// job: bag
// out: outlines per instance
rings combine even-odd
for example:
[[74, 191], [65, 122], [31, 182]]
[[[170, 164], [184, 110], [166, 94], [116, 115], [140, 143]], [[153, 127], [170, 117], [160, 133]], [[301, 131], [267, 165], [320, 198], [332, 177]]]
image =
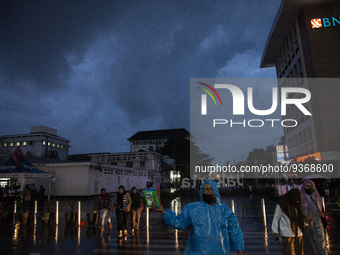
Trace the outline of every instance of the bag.
[[146, 207], [152, 207], [152, 203], [154, 202], [156, 207], [159, 207], [160, 203], [159, 204], [158, 190], [155, 188], [149, 188], [151, 189], [143, 190], [143, 191]]

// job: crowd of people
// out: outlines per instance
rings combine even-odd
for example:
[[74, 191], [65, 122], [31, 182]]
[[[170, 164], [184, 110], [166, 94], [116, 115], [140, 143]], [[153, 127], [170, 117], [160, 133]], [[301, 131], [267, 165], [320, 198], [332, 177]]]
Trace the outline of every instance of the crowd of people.
[[[170, 210], [165, 210], [161, 205], [157, 208], [153, 203], [153, 209], [164, 214], [163, 217], [166, 223], [171, 226], [178, 229], [185, 229], [190, 226], [192, 227], [186, 247], [185, 254], [230, 254], [231, 249], [236, 250], [238, 255], [243, 255], [244, 247], [243, 235], [237, 218], [228, 206], [222, 203], [219, 195], [217, 182], [209, 180], [203, 183], [201, 187], [201, 201], [188, 204], [182, 210], [181, 214], [177, 216], [176, 213]], [[99, 198], [99, 207], [100, 215], [99, 226], [103, 232], [105, 229], [105, 224], [109, 224], [111, 230], [112, 224], [109, 215], [110, 210], [115, 211], [117, 220], [118, 239], [127, 239], [127, 233], [129, 218], [131, 218], [131, 234], [133, 235], [139, 230], [140, 218], [140, 214], [144, 207], [144, 203], [142, 198], [134, 186], [129, 194], [122, 185], [120, 186], [113, 203], [113, 207], [111, 210], [111, 200], [104, 187]]]
[[[131, 193], [126, 192], [124, 186], [119, 186], [118, 192], [115, 197], [112, 209], [116, 214], [117, 222], [118, 238], [122, 239], [126, 239], [128, 234], [127, 232], [128, 228], [129, 218], [131, 218], [131, 235], [139, 231], [140, 218], [141, 212], [144, 208], [144, 204], [142, 198], [135, 187], [132, 188]], [[107, 194], [106, 189], [102, 187], [101, 192], [99, 199], [99, 205], [98, 210], [100, 211], [99, 222], [99, 226], [102, 232], [105, 230], [105, 224], [109, 225], [110, 229], [112, 229], [112, 225], [110, 215], [111, 208], [112, 202], [109, 194]]]

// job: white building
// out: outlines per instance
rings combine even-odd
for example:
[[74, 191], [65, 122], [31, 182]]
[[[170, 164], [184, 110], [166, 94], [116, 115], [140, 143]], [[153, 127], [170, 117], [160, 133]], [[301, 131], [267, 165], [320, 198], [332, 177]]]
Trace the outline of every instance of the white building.
[[[97, 165], [92, 162], [69, 162], [67, 163], [56, 163], [43, 165], [39, 164], [36, 164], [39, 168], [51, 174], [52, 177], [50, 181], [50, 192], [52, 196], [82, 196], [99, 195], [101, 188], [105, 188], [108, 193], [117, 192], [120, 185], [124, 186], [126, 190], [131, 190], [132, 186], [138, 189], [145, 189], [148, 178], [148, 171], [141, 169], [135, 169], [127, 167], [119, 167], [110, 165], [102, 164], [100, 170]], [[49, 185], [47, 180], [37, 179], [33, 181], [37, 186], [42, 185], [47, 188]]]
[[53, 196], [82, 196], [99, 195], [101, 188], [105, 188], [108, 193], [117, 192], [120, 185], [123, 185], [127, 191], [135, 187], [138, 189], [146, 189], [147, 182], [151, 182], [155, 185], [159, 185], [161, 176], [161, 155], [155, 152], [144, 152], [128, 153], [108, 153], [100, 154], [78, 155], [73, 158], [82, 158], [86, 161], [73, 161], [54, 163], [50, 163], [44, 164], [43, 162], [34, 164], [39, 168], [51, 174], [50, 185], [47, 180], [39, 179], [31, 180], [38, 186], [42, 185], [46, 187], [50, 186], [50, 194]]
[[145, 151], [156, 151], [161, 148], [164, 147], [166, 140], [170, 137], [184, 137], [189, 139], [190, 134], [186, 129], [183, 128], [179, 129], [172, 129], [158, 130], [144, 131], [140, 131], [135, 134], [127, 140], [130, 142], [130, 151], [132, 152]]
[[[162, 148], [170, 137], [182, 137], [186, 139], [190, 139], [190, 133], [186, 129], [183, 128], [179, 129], [168, 129], [162, 130], [140, 131], [138, 132], [128, 139], [130, 143], [130, 151], [133, 152], [152, 151], [156, 151]], [[176, 170], [176, 165], [174, 164], [174, 160], [170, 159], [167, 155], [163, 155], [163, 167], [162, 172], [161, 179], [163, 183], [179, 183], [181, 176], [181, 172]]]
[[18, 146], [20, 146], [22, 152], [26, 155], [30, 155], [36, 157], [51, 157], [58, 158], [64, 160], [67, 158], [69, 151], [69, 140], [58, 136], [57, 134], [57, 130], [49, 127], [43, 126], [32, 126], [30, 133], [26, 134], [6, 135], [0, 136], [0, 155], [7, 156], [11, 155], [15, 151]]

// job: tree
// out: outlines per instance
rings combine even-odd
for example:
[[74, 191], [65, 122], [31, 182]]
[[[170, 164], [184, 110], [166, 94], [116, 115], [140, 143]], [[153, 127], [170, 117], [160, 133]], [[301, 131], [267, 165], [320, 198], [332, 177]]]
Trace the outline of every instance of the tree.
[[191, 140], [184, 137], [178, 136], [173, 136], [168, 138], [164, 145], [161, 149], [157, 150], [158, 153], [169, 156], [169, 158], [173, 159], [176, 166], [176, 170], [181, 172], [182, 178], [186, 177], [190, 177], [190, 152], [195, 156], [195, 165], [211, 165], [212, 159], [206, 154], [201, 152], [198, 146]]

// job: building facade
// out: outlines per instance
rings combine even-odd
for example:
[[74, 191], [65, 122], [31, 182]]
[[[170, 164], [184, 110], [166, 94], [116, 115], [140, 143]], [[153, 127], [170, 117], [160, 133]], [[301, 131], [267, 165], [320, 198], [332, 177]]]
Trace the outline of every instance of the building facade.
[[171, 129], [161, 130], [143, 131], [139, 131], [127, 140], [130, 142], [130, 151], [132, 152], [145, 151], [156, 151], [161, 148], [164, 147], [166, 140], [173, 136], [189, 138], [189, 132], [186, 130], [182, 128], [183, 129]]
[[[340, 87], [337, 80], [331, 78], [340, 78], [340, 53], [339, 49], [340, 41], [340, 1], [328, 0], [283, 0], [269, 35], [261, 62], [261, 67], [276, 67], [279, 88], [290, 87], [305, 88], [310, 91], [312, 99], [303, 106], [313, 115], [309, 116], [304, 114], [294, 105], [289, 105], [285, 119], [294, 119], [298, 121], [298, 126], [284, 128], [285, 142], [288, 148], [289, 157], [296, 158], [319, 152], [324, 155], [332, 154], [334, 158], [338, 157], [340, 149], [340, 134], [338, 130], [340, 126], [339, 110], [340, 102], [337, 98], [340, 94]], [[291, 98], [300, 98], [300, 93], [290, 94]]]
[[[136, 173], [141, 170], [146, 171], [148, 177], [147, 181], [151, 182], [155, 185], [160, 185], [161, 181], [161, 171], [162, 155], [152, 151], [148, 152], [134, 152], [115, 153], [99, 154], [91, 155], [91, 162], [97, 164], [97, 168], [101, 168], [103, 164], [104, 165], [114, 167], [116, 167], [118, 175], [122, 175], [123, 174], [129, 176], [140, 176]], [[143, 183], [143, 188], [147, 187], [146, 186], [146, 182]], [[123, 169], [119, 172], [118, 168]], [[138, 181], [142, 181], [140, 178]]]
[[4, 156], [11, 155], [16, 149], [19, 145], [24, 155], [30, 155], [36, 157], [51, 157], [60, 159], [65, 160], [69, 154], [69, 146], [70, 140], [57, 136], [57, 130], [49, 127], [43, 126], [32, 126], [29, 134], [6, 135], [0, 136], [0, 154]]
[[[182, 128], [180, 129], [167, 129], [163, 130], [141, 131], [138, 132], [128, 139], [130, 143], [130, 152], [156, 151], [165, 146], [167, 140], [172, 137], [178, 137], [188, 139], [190, 138], [190, 133], [186, 129]], [[181, 176], [181, 172], [176, 170], [176, 166], [173, 159], [171, 159], [166, 155], [162, 155], [162, 169], [160, 181], [166, 185], [166, 186], [170, 184], [174, 185], [179, 184]]]
[[101, 188], [105, 188], [108, 193], [112, 193], [117, 192], [120, 185], [123, 185], [127, 191], [131, 190], [133, 186], [139, 189], [145, 189], [149, 179], [148, 170], [142, 169], [136, 169], [128, 167], [118, 166], [105, 164], [101, 164], [99, 169], [97, 162], [61, 162], [63, 163], [41, 164], [34, 164], [39, 168], [51, 174], [50, 180], [38, 179], [32, 180], [37, 186], [42, 185], [45, 187], [50, 187], [50, 194], [53, 196], [88, 196], [101, 194], [100, 193]]

